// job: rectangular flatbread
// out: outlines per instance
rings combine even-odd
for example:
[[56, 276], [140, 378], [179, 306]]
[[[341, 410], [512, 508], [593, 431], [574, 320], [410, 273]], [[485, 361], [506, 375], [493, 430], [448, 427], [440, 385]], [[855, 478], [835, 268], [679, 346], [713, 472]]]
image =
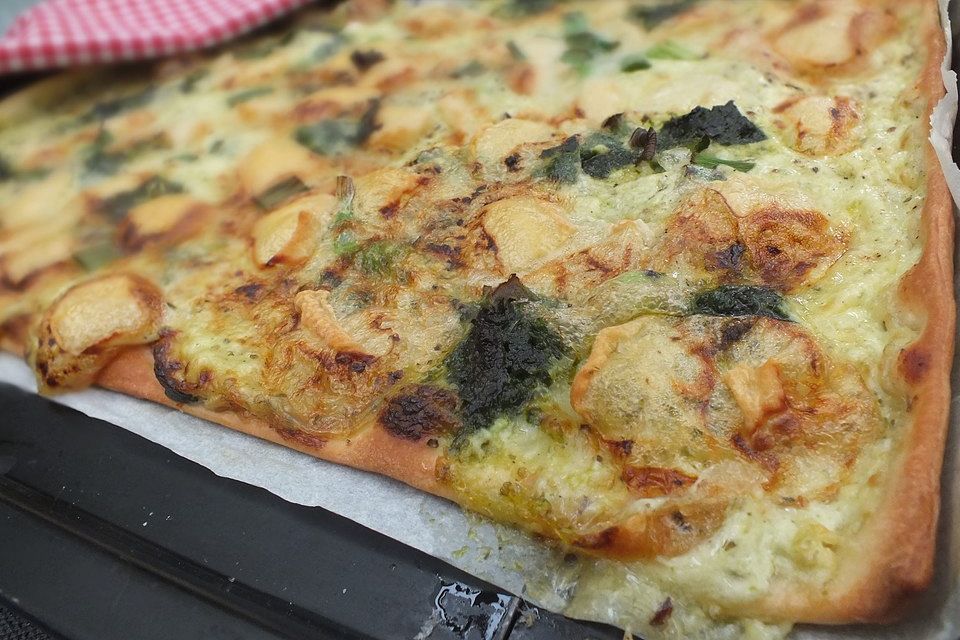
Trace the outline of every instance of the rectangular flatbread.
[[355, 0], [304, 12], [276, 29], [222, 49], [145, 66], [66, 72], [0, 101], [0, 346], [26, 357], [44, 394], [98, 385], [161, 403], [324, 459], [391, 476], [587, 559], [592, 569], [572, 597], [570, 611], [657, 638], [783, 637], [794, 623], [882, 622], [896, 618], [931, 579], [954, 336], [952, 203], [929, 139], [929, 113], [944, 92], [939, 71], [945, 47], [935, 0], [745, 0], [394, 2]]

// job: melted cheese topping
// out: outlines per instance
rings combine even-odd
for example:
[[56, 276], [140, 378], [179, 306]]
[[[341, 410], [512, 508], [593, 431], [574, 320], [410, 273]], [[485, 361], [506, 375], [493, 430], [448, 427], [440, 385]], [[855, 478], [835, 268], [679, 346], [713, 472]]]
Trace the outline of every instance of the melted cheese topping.
[[[202, 56], [165, 61], [142, 76], [93, 72], [56, 79], [0, 103], [0, 331], [26, 343], [44, 391], [86, 385], [123, 345], [152, 344], [159, 378], [172, 399], [255, 415], [278, 429], [323, 439], [379, 428], [438, 450], [438, 477], [469, 508], [559, 541], [586, 556], [567, 612], [619, 624], [651, 637], [780, 637], [789, 626], [738, 618], [738, 606], [761, 601], [773, 583], [816, 589], [833, 581], [843, 560], [858, 554], [858, 532], [877, 505], [909, 415], [906, 396], [887, 377], [899, 350], [921, 330], [897, 307], [896, 285], [922, 254], [924, 103], [915, 86], [922, 62], [917, 35], [935, 13], [893, 1], [526, 2], [494, 0], [481, 3], [399, 3], [388, 11], [361, 1], [303, 13], [291, 28]], [[683, 144], [645, 148], [672, 118], [729, 103], [764, 134], [745, 144]], [[474, 396], [503, 409], [479, 428], [465, 412]], [[456, 382], [455, 369], [473, 363], [471, 390]], [[731, 287], [751, 301], [731, 311]], [[509, 293], [513, 274], [530, 290]]]

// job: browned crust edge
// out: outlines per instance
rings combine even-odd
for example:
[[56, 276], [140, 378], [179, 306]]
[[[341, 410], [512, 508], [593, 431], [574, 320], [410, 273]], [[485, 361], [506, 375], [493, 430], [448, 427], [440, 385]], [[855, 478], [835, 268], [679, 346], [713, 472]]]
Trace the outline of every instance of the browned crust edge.
[[256, 417], [232, 412], [215, 411], [201, 407], [177, 403], [167, 397], [153, 372], [154, 361], [152, 351], [146, 346], [127, 349], [102, 370], [96, 384], [109, 389], [169, 406], [193, 415], [322, 459], [381, 474], [441, 497], [452, 498], [451, 492], [437, 480], [435, 472], [439, 450], [429, 448], [424, 441], [415, 442], [391, 436], [385, 430], [368, 425], [361, 425], [355, 436], [327, 440], [292, 430], [286, 434], [275, 429]]
[[[933, 145], [926, 144], [927, 195], [921, 215], [924, 250], [919, 262], [902, 278], [897, 296], [903, 310], [920, 318], [924, 326], [918, 339], [900, 351], [896, 381], [908, 391], [912, 418], [893, 466], [888, 470], [886, 491], [877, 511], [859, 535], [856, 550], [843, 559], [836, 575], [842, 576], [824, 589], [804, 590], [794, 583], [776, 583], [763, 600], [743, 606], [742, 613], [768, 619], [828, 624], [859, 622], [890, 622], [902, 617], [914, 601], [913, 597], [927, 588], [932, 580], [940, 499], [940, 479], [950, 411], [950, 376], [953, 358], [956, 315], [953, 276], [954, 229], [953, 201]], [[940, 68], [947, 49], [936, 2], [928, 1], [925, 8], [933, 15], [927, 37], [927, 59], [919, 80], [920, 93], [928, 97], [926, 119], [945, 93]]]

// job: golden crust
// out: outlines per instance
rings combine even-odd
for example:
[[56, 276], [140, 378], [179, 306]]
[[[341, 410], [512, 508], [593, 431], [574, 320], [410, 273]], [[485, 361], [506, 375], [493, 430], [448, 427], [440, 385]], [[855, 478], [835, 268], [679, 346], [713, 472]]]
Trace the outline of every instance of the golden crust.
[[430, 448], [424, 439], [416, 442], [395, 437], [372, 423], [362, 426], [349, 438], [327, 439], [293, 430], [283, 431], [275, 429], [256, 417], [232, 412], [214, 411], [201, 407], [174, 402], [165, 395], [153, 372], [154, 361], [150, 347], [136, 347], [125, 351], [102, 370], [96, 383], [109, 389], [176, 408], [187, 413], [322, 459], [385, 475], [438, 496], [451, 498], [450, 490], [438, 481], [435, 472], [438, 456], [437, 449]]
[[[948, 423], [950, 399], [950, 374], [953, 357], [956, 314], [953, 284], [954, 224], [952, 199], [934, 149], [926, 145], [927, 197], [921, 214], [924, 251], [920, 260], [902, 280], [898, 296], [905, 312], [923, 318], [921, 337], [900, 351], [898, 374], [910, 392], [912, 418], [894, 466], [889, 472], [885, 498], [863, 532], [857, 553], [845, 558], [837, 573], [845, 578], [834, 582], [826, 592], [819, 589], [804, 592], [794, 583], [775, 584], [764, 599], [742, 608], [743, 614], [788, 621], [836, 624], [855, 622], [889, 622], [902, 616], [911, 604], [911, 597], [926, 588], [932, 579], [940, 494], [940, 477]], [[919, 83], [922, 93], [928, 97], [927, 118], [944, 93], [940, 68], [946, 49], [935, 2], [927, 2], [925, 9], [930, 14], [927, 60]]]

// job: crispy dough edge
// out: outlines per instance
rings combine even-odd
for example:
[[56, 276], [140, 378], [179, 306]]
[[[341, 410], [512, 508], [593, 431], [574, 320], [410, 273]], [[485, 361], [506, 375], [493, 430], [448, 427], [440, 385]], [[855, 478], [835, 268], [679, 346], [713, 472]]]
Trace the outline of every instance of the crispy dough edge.
[[438, 481], [435, 471], [440, 450], [428, 447], [423, 440], [415, 442], [395, 437], [370, 422], [361, 426], [354, 435], [347, 438], [325, 439], [291, 430], [286, 435], [256, 417], [229, 411], [223, 412], [174, 402], [166, 396], [154, 373], [154, 359], [150, 347], [140, 346], [125, 350], [102, 370], [97, 379], [97, 385], [116, 391], [172, 407], [195, 416], [322, 459], [381, 474], [441, 497], [452, 499], [452, 493]]
[[[745, 604], [740, 613], [765, 619], [826, 624], [892, 622], [906, 615], [917, 594], [925, 590], [932, 581], [940, 500], [940, 482], [951, 402], [950, 377], [953, 358], [956, 315], [953, 276], [954, 229], [953, 202], [936, 153], [929, 141], [925, 152], [927, 197], [920, 217], [924, 248], [920, 260], [901, 280], [897, 295], [903, 308], [925, 320], [920, 337], [901, 351], [897, 374], [911, 398], [912, 419], [891, 470], [882, 502], [859, 536], [858, 551], [843, 558], [836, 574], [841, 577], [821, 589], [804, 588], [787, 581], [776, 583], [760, 601]], [[920, 93], [927, 96], [927, 120], [944, 93], [940, 68], [946, 49], [937, 3], [931, 0], [925, 4], [930, 17], [927, 58], [919, 80]]]

